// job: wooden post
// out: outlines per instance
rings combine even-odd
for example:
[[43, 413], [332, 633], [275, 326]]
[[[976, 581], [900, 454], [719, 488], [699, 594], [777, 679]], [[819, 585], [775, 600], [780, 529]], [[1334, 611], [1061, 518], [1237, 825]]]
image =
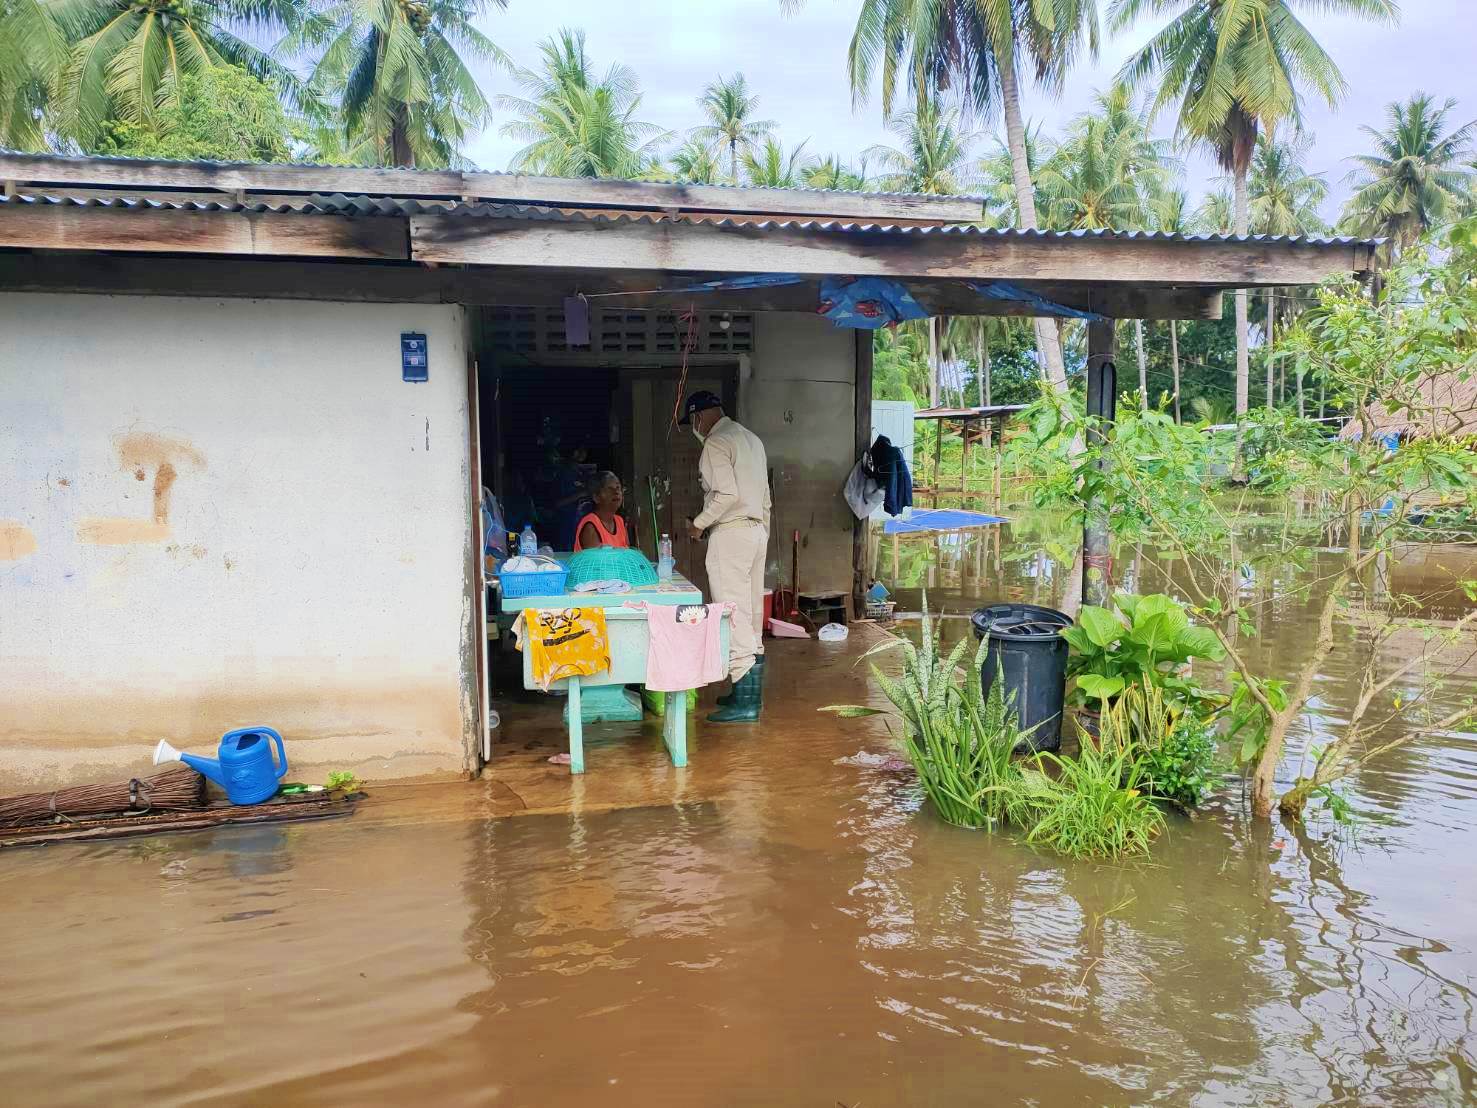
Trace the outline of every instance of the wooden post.
[[[873, 331], [859, 329], [856, 333], [855, 362], [854, 459], [859, 459], [871, 444], [871, 409], [873, 386]], [[870, 584], [867, 554], [869, 520], [859, 519], [854, 522], [853, 539], [853, 583], [851, 603], [853, 618], [858, 618], [865, 610], [865, 593]]]
[[994, 436], [995, 448], [992, 458], [994, 471], [993, 476], [993, 503], [995, 514], [999, 514], [1002, 494], [1003, 448], [1003, 416], [997, 416], [994, 421]]
[[[1087, 390], [1087, 416], [1100, 422], [1088, 431], [1088, 445], [1094, 447], [1101, 446], [1106, 440], [1107, 424], [1114, 422], [1116, 403], [1115, 328], [1112, 320], [1088, 324]], [[1082, 603], [1105, 606], [1111, 591], [1111, 568], [1109, 517], [1109, 506], [1098, 499], [1087, 505], [1083, 534], [1082, 586]]]
[[941, 483], [941, 450], [944, 431], [944, 419], [934, 420], [936, 430], [935, 451], [934, 451], [933, 507], [937, 510], [939, 499], [939, 494]]
[[967, 419], [963, 423], [963, 436], [961, 460], [960, 485], [961, 498], [966, 492], [967, 488], [967, 475], [971, 454], [970, 435], [971, 421]]

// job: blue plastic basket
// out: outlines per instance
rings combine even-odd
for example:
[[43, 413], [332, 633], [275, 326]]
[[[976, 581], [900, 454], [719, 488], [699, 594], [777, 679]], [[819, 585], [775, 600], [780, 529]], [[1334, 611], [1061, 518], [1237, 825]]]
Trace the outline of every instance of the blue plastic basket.
[[567, 569], [562, 568], [556, 571], [511, 573], [501, 573], [499, 579], [503, 598], [508, 599], [536, 596], [548, 596], [562, 594], [565, 590], [568, 573]]

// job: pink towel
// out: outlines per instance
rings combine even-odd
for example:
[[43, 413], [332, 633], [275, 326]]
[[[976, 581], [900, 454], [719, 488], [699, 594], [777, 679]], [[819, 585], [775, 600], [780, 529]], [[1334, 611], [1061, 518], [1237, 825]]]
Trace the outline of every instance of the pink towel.
[[734, 606], [729, 602], [704, 605], [653, 605], [637, 601], [625, 606], [644, 609], [647, 615], [649, 641], [645, 687], [651, 691], [676, 692], [697, 688], [722, 680], [727, 674], [727, 657], [722, 649], [720, 635], [722, 615], [731, 614]]

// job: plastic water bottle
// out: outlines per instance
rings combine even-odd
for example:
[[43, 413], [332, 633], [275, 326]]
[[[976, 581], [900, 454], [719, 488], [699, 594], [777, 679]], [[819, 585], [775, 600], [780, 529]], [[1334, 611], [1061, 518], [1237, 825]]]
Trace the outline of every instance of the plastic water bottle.
[[658, 564], [657, 569], [659, 580], [668, 581], [673, 577], [675, 562], [672, 541], [669, 534], [663, 534], [660, 539], [658, 547]]
[[526, 524], [520, 536], [519, 545], [519, 554], [525, 556], [535, 556], [538, 552], [538, 540], [531, 524]]

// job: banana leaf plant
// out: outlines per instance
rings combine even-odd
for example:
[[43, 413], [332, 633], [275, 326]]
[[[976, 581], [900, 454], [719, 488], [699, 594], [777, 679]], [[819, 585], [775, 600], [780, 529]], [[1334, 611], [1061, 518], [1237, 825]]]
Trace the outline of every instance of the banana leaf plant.
[[1179, 709], [1194, 708], [1204, 717], [1224, 706], [1226, 697], [1196, 685], [1186, 672], [1187, 663], [1198, 658], [1216, 662], [1225, 656], [1223, 648], [1211, 630], [1191, 624], [1187, 608], [1166, 594], [1136, 595], [1120, 592], [1115, 595], [1112, 609], [1084, 604], [1075, 625], [1062, 633], [1072, 649], [1066, 673], [1076, 681], [1070, 700], [1075, 707], [1104, 706], [1116, 700], [1131, 683], [1151, 683], [1164, 692], [1167, 702]]

